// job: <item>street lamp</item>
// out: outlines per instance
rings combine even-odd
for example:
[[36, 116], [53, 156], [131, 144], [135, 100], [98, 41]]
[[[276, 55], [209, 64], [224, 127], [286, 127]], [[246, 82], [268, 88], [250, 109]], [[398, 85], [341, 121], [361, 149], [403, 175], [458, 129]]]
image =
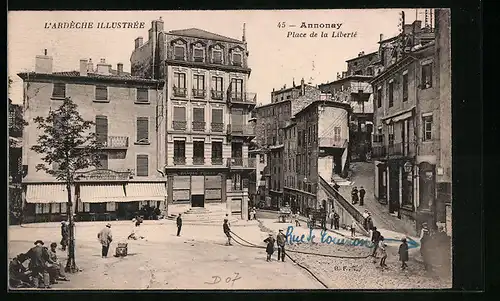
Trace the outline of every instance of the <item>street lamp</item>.
[[403, 166], [404, 170], [406, 173], [410, 173], [412, 170], [412, 165], [408, 160]]

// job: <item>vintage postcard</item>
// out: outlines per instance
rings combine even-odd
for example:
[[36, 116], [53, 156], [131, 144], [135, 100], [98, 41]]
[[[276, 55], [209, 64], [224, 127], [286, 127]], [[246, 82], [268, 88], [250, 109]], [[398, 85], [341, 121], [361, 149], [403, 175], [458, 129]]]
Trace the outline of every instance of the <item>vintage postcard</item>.
[[452, 288], [452, 261], [451, 58], [450, 9], [421, 8], [415, 9], [174, 11], [17, 11], [8, 13], [9, 141], [9, 218], [8, 235], [9, 285], [10, 289], [74, 290], [176, 290], [423, 289]]

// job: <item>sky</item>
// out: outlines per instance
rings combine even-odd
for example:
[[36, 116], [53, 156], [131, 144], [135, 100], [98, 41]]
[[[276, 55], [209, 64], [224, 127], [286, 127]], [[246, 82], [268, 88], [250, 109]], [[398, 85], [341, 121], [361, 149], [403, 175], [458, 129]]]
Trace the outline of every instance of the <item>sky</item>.
[[[151, 21], [162, 17], [165, 31], [192, 28], [197, 28], [241, 40], [244, 22], [246, 25], [246, 37], [249, 53], [248, 63], [252, 71], [248, 85], [248, 92], [257, 93], [258, 104], [270, 103], [270, 94], [273, 88], [279, 89], [286, 85], [290, 87], [294, 79], [297, 85], [303, 77], [307, 83], [311, 77], [313, 84], [321, 84], [335, 80], [337, 72], [347, 71], [346, 60], [357, 56], [360, 51], [367, 53], [377, 51], [380, 34], [387, 38], [398, 34], [398, 25], [401, 9], [351, 9], [347, 10], [250, 10], [224, 11], [48, 11], [8, 12], [8, 74], [14, 82], [8, 94], [14, 103], [22, 103], [22, 81], [16, 74], [20, 72], [34, 71], [36, 55], [42, 55], [45, 48], [53, 58], [53, 71], [64, 71], [79, 70], [79, 60], [91, 58], [96, 64], [102, 57], [116, 69], [116, 63], [124, 63], [124, 71], [130, 72], [130, 56], [134, 48], [134, 39], [142, 35], [146, 43]], [[44, 29], [47, 22], [72, 22], [93, 22], [94, 29]], [[97, 22], [137, 22], [145, 22], [145, 27], [141, 29], [97, 29]], [[301, 22], [333, 24], [342, 23], [340, 29], [320, 29], [300, 28]], [[332, 31], [341, 31], [345, 33], [358, 32], [355, 38], [331, 38]], [[404, 9], [407, 24], [413, 22], [417, 15], [416, 9]], [[307, 37], [287, 37], [290, 32], [305, 33]], [[424, 9], [418, 9], [418, 19], [424, 20]], [[285, 22], [286, 28], [277, 27], [280, 22]], [[311, 32], [317, 32], [318, 37], [310, 37]], [[322, 31], [328, 34], [328, 37], [320, 37]]]

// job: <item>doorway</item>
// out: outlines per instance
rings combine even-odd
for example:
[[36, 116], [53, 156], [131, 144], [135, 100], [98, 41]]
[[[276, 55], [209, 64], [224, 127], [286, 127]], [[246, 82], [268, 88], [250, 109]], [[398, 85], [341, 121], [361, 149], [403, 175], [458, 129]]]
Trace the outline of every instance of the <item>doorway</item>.
[[433, 209], [432, 207], [434, 203], [435, 197], [435, 166], [426, 162], [424, 162], [419, 165], [419, 209], [424, 210], [428, 210]]
[[389, 213], [393, 213], [399, 210], [399, 167], [396, 165], [389, 167], [389, 201]]
[[378, 170], [378, 198], [381, 200], [386, 200], [387, 196], [387, 174], [386, 172], [387, 168], [385, 164], [380, 164], [377, 166]]
[[203, 195], [191, 195], [191, 207], [204, 207], [205, 196]]

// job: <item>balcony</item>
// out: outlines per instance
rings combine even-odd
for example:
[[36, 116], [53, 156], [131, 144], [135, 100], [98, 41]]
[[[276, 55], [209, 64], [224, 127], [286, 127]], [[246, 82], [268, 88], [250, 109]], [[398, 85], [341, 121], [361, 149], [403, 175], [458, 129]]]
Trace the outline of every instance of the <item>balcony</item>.
[[211, 90], [211, 98], [214, 100], [223, 100], [224, 96], [224, 92], [223, 91], [219, 91]]
[[197, 121], [193, 121], [192, 124], [192, 130], [194, 131], [203, 132], [205, 131], [205, 127], [206, 123], [204, 122]]
[[227, 125], [227, 135], [243, 137], [255, 137], [255, 127], [252, 125], [250, 125], [228, 124], [230, 125]]
[[374, 109], [373, 102], [367, 101], [359, 102], [355, 101], [357, 102], [351, 102], [351, 106], [354, 114], [372, 114], [374, 113]]
[[237, 157], [233, 157], [228, 160], [228, 167], [233, 168], [231, 169], [247, 168], [252, 169], [256, 168], [257, 164], [257, 162], [256, 158], [247, 158]]
[[211, 160], [211, 164], [214, 165], [223, 165], [223, 158], [221, 157], [212, 157]]
[[346, 139], [339, 139], [327, 137], [320, 137], [318, 140], [319, 147], [324, 147], [339, 148], [343, 148], [347, 147], [348, 143], [348, 140]]
[[187, 122], [185, 121], [173, 121], [173, 129], [176, 130], [186, 130]]
[[185, 98], [187, 95], [187, 89], [185, 88], [179, 88], [174, 86], [173, 89], [173, 95], [174, 97], [178, 97]]
[[206, 90], [202, 89], [192, 89], [192, 96], [193, 98], [204, 99], [206, 96]]
[[396, 143], [390, 143], [387, 147], [387, 155], [390, 157], [407, 157], [414, 156], [415, 154], [415, 143], [413, 142], [409, 142], [403, 143], [400, 142]]
[[211, 131], [214, 132], [223, 132], [224, 126], [224, 124], [222, 123], [211, 123]]
[[203, 157], [193, 157], [193, 165], [205, 165], [205, 158]]
[[184, 157], [175, 157], [173, 158], [174, 164], [175, 165], [185, 165], [186, 163], [186, 158]]
[[235, 92], [231, 92], [229, 96], [229, 102], [232, 104], [240, 104], [244, 105], [255, 106], [257, 102], [256, 95], [257, 97], [256, 93], [251, 93]]

